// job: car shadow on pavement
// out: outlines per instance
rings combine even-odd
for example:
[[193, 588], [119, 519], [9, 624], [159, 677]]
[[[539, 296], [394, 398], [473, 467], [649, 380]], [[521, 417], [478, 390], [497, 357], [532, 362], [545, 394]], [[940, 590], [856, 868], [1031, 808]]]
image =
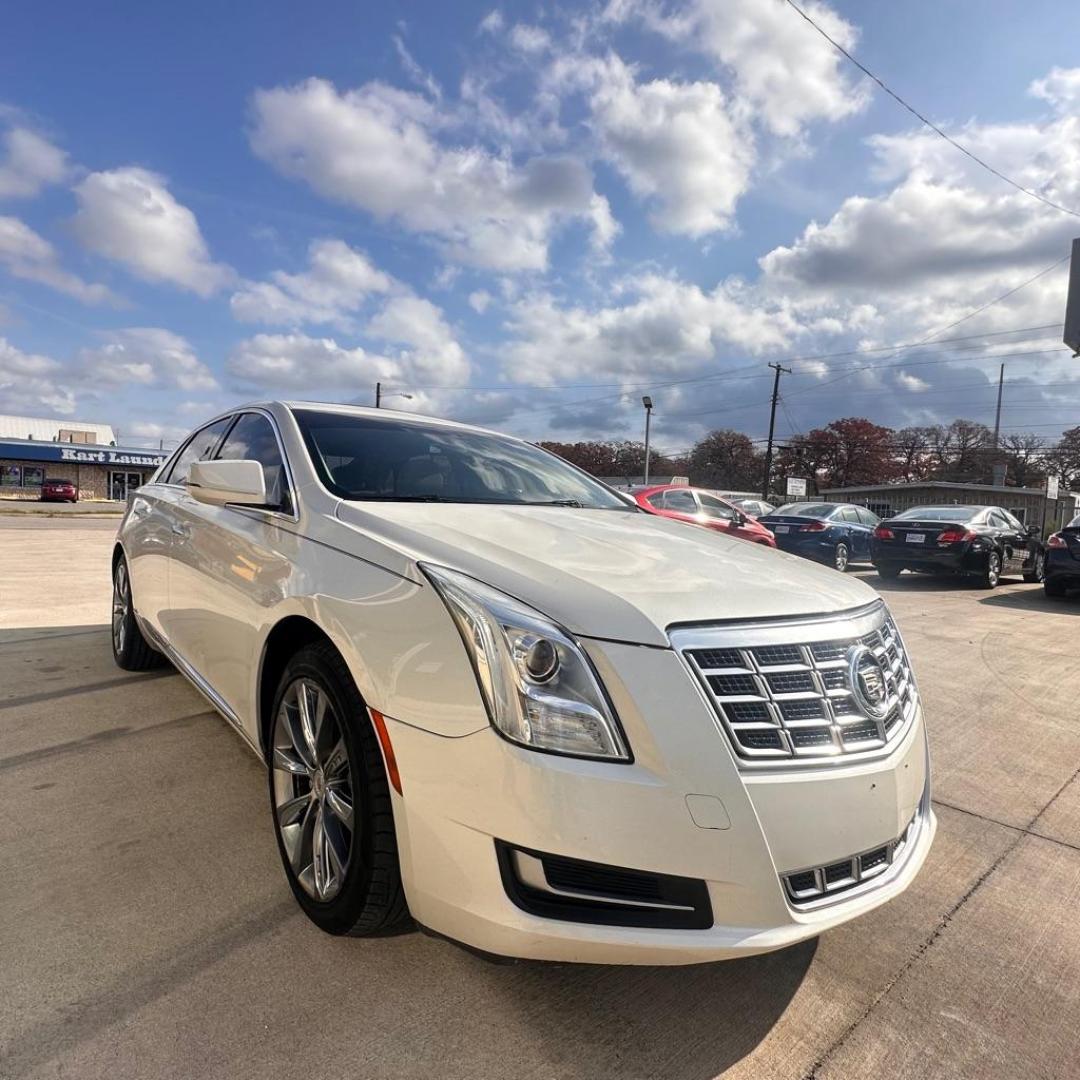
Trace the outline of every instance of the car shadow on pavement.
[[[904, 573], [898, 578], [888, 580], [873, 572], [858, 574], [859, 578], [880, 593], [927, 592], [967, 592], [977, 596], [984, 596], [992, 591], [979, 587], [975, 579], [943, 574]], [[1010, 591], [1023, 589], [1024, 594], [1034, 591], [1035, 587], [1030, 583], [1023, 582], [1020, 577], [1009, 577], [1001, 579], [996, 591]], [[1041, 585], [1037, 592], [1042, 595]]]
[[817, 938], [777, 952], [718, 963], [668, 967], [610, 966], [524, 962], [508, 966], [482, 966], [494, 992], [518, 1008], [534, 1032], [541, 1036], [553, 1075], [589, 1078], [614, 1076], [690, 1080], [710, 1080], [753, 1052], [782, 1016], [805, 977], [817, 949]]
[[982, 597], [980, 602], [995, 607], [1003, 607], [1065, 615], [1080, 615], [1080, 592], [1074, 592], [1063, 598], [1048, 598], [1041, 588], [1012, 592], [996, 592]]

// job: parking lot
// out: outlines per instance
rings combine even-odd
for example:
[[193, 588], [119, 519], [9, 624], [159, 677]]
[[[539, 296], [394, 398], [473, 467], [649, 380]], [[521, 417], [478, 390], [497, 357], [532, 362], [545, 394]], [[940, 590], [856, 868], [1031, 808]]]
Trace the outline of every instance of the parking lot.
[[420, 933], [364, 940], [325, 937], [298, 913], [279, 865], [260, 764], [195, 691], [175, 672], [128, 675], [112, 665], [108, 637], [108, 558], [117, 520], [0, 520], [0, 866], [0, 1077], [136, 1077], [579, 1078], [634, 1077], [698, 1080], [714, 1077], [1076, 1077], [1080, 1063], [1080, 598], [1048, 602], [1039, 587], [1010, 582], [991, 592], [909, 576], [882, 585], [916, 665], [931, 738], [938, 837], [925, 869], [907, 894], [862, 919], [788, 951], [741, 961], [688, 968], [612, 968], [531, 963], [495, 965]]

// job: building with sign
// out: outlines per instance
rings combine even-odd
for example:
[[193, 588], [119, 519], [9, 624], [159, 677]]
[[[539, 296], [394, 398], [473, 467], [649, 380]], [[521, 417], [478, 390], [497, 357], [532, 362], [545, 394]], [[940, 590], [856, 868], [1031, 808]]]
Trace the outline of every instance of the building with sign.
[[68, 479], [78, 487], [80, 500], [125, 500], [128, 492], [143, 484], [169, 455], [166, 451], [119, 447], [88, 442], [48, 442], [31, 439], [0, 438], [0, 499], [38, 499], [41, 495], [41, 486], [46, 479]]

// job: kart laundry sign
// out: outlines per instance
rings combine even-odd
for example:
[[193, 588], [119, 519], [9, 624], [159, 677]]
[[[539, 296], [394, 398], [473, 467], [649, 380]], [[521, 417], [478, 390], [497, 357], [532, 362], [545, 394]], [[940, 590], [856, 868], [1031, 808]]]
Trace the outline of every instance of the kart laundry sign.
[[93, 450], [84, 450], [62, 446], [60, 460], [91, 464], [124, 465], [155, 467], [164, 460], [165, 455], [143, 454], [135, 452], [109, 449]]
[[0, 459], [42, 462], [67, 462], [78, 464], [156, 468], [168, 457], [167, 452], [129, 448], [86, 446], [27, 440], [0, 441]]

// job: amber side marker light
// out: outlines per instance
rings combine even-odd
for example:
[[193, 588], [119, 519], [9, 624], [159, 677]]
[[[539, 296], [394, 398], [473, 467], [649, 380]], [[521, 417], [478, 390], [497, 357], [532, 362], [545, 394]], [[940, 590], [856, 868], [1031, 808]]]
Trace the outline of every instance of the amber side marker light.
[[402, 785], [394, 751], [388, 733], [383, 715], [374, 709], [368, 709], [382, 749], [389, 779], [392, 785], [399, 795], [403, 795]]

